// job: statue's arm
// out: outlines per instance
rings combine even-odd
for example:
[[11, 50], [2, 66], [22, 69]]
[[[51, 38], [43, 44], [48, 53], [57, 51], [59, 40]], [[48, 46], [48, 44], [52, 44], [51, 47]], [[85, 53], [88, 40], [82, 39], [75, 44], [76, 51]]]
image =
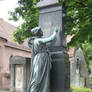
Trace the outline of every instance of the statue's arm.
[[55, 39], [56, 38], [56, 34], [58, 30], [57, 26], [56, 28], [55, 28], [53, 33], [50, 37], [46, 38], [39, 39], [42, 43], [46, 43], [51, 41]]
[[28, 40], [28, 45], [31, 49], [32, 47], [32, 43], [31, 42], [33, 39], [31, 36]]

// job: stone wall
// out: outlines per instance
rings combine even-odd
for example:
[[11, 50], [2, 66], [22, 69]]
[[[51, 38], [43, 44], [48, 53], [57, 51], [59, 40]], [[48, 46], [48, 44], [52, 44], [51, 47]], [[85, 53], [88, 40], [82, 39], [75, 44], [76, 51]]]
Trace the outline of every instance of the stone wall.
[[31, 57], [30, 49], [28, 47], [22, 46], [15, 44], [11, 44], [5, 39], [1, 37], [0, 38], [0, 89], [9, 89], [10, 87], [10, 76], [9, 65], [9, 61], [10, 57], [14, 56], [18, 56]]
[[15, 57], [11, 57], [10, 60], [10, 64], [11, 68], [10, 66], [11, 78], [11, 85], [10, 90], [14, 92], [14, 91], [19, 92], [27, 92], [28, 84], [29, 84], [30, 74], [30, 65], [31, 61], [30, 63], [31, 58], [27, 58], [19, 56], [13, 56]]

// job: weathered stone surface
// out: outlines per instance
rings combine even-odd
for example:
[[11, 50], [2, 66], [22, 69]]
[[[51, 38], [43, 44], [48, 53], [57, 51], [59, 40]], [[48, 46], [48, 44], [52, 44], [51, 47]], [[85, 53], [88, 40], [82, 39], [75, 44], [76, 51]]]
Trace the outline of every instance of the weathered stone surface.
[[23, 84], [23, 66], [21, 65], [16, 65], [15, 68], [16, 72], [15, 70], [15, 89], [17, 90], [21, 90], [22, 92]]
[[[58, 26], [59, 28], [59, 32], [57, 34], [57, 40], [54, 41], [50, 44], [53, 46], [59, 46], [57, 47], [61, 46], [65, 46], [65, 44], [62, 44], [65, 42], [64, 35], [64, 30], [61, 29], [63, 29], [62, 26], [62, 6], [58, 4], [58, 0], [53, 0], [55, 1], [51, 0], [44, 1], [46, 0], [42, 1], [38, 3], [38, 7], [40, 11], [39, 21], [39, 25], [41, 28], [43, 32], [44, 36], [42, 37], [47, 37], [51, 35], [52, 34], [55, 27]], [[41, 6], [41, 3], [43, 3], [43, 6]], [[47, 4], [46, 3], [47, 1], [48, 3]], [[45, 3], [46, 5], [46, 6], [45, 7]]]
[[58, 4], [58, 0], [41, 0], [37, 5], [38, 8], [42, 8], [48, 6], [46, 7]]
[[68, 59], [68, 57], [67, 52], [66, 54], [63, 50], [62, 52], [58, 52], [54, 53], [56, 52], [52, 53], [51, 58], [52, 56], [52, 63], [51, 76], [51, 80], [50, 78], [51, 82], [51, 85], [50, 92], [65, 92], [69, 90], [70, 86], [70, 65]]
[[19, 56], [30, 57], [31, 55], [30, 50], [27, 46], [26, 48], [27, 45], [27, 43], [25, 43], [26, 45], [22, 44], [20, 45], [16, 43], [14, 43], [12, 39], [12, 35], [13, 31], [17, 28], [15, 27], [10, 24], [6, 22], [2, 19], [0, 17], [0, 90], [9, 89], [10, 87], [10, 78], [9, 63], [9, 58], [12, 56]]
[[10, 65], [11, 79], [11, 91], [23, 92], [27, 92], [28, 82], [29, 84], [30, 70], [30, 58], [26, 58], [18, 56], [14, 56], [16, 57], [11, 57], [10, 60]]
[[[80, 47], [76, 49], [74, 55], [73, 59], [72, 57], [71, 66], [71, 86], [78, 87], [90, 87], [89, 75], [88, 70], [86, 64], [85, 58], [83, 54], [82, 50]], [[80, 70], [76, 71], [77, 69], [77, 63], [78, 65], [79, 68], [78, 69]], [[77, 60], [79, 60], [78, 64], [77, 61]], [[78, 71], [79, 71], [79, 72], [78, 73]]]
[[39, 21], [39, 26], [40, 26], [42, 30], [44, 35], [43, 36], [43, 37], [47, 37], [51, 35], [52, 34], [54, 29], [56, 26], [59, 27], [59, 30], [57, 34], [56, 41], [55, 39], [52, 43], [48, 44], [50, 45], [49, 47], [50, 53], [51, 51], [52, 63], [51, 75], [50, 82], [51, 80], [50, 92], [65, 92], [69, 90], [70, 86], [70, 72], [69, 65], [68, 56], [66, 52], [66, 47], [65, 34], [65, 30], [62, 29], [64, 29], [63, 26], [64, 28], [63, 23], [63, 19], [62, 6], [58, 4], [58, 0], [41, 0], [37, 5], [38, 8], [40, 12]]

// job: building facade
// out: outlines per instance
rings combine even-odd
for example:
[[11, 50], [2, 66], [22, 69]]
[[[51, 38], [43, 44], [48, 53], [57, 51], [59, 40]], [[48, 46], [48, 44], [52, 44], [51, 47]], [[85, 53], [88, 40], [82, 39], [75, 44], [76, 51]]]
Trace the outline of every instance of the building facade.
[[10, 87], [10, 77], [9, 64], [10, 60], [9, 62], [10, 57], [15, 56], [16, 56], [31, 57], [31, 53], [30, 50], [27, 45], [27, 41], [26, 40], [23, 44], [19, 45], [18, 43], [13, 42], [12, 35], [13, 31], [17, 28], [12, 25], [6, 22], [2, 19], [0, 19], [0, 89], [9, 89]]

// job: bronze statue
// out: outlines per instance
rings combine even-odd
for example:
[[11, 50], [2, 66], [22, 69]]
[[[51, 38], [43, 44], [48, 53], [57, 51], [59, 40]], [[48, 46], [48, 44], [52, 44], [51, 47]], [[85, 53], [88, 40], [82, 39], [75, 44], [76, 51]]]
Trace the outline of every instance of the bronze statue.
[[53, 33], [50, 37], [46, 38], [41, 38], [43, 35], [43, 33], [40, 27], [36, 27], [32, 29], [31, 32], [34, 36], [35, 37], [30, 37], [28, 43], [29, 47], [32, 48], [32, 53], [31, 68], [31, 74], [30, 81], [28, 89], [28, 92], [49, 92], [49, 80], [50, 76], [51, 62], [51, 58], [47, 49], [46, 43], [50, 42], [56, 38], [56, 33], [58, 30], [58, 28], [55, 28]]

